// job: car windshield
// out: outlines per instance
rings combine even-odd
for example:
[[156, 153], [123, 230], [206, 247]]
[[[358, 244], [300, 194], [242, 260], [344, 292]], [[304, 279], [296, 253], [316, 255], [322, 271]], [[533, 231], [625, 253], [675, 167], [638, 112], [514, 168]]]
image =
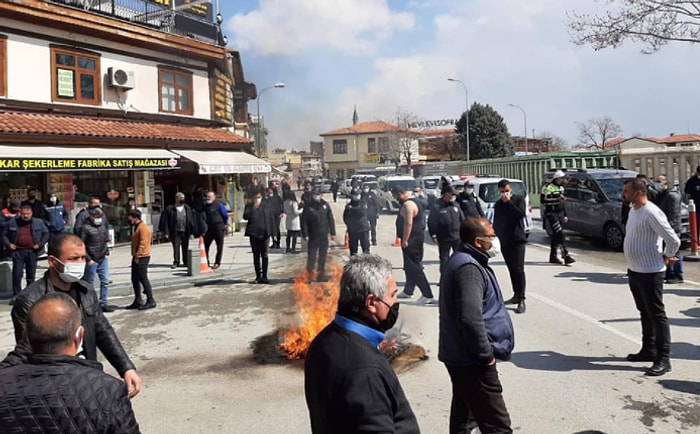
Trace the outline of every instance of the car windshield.
[[387, 180], [385, 184], [388, 191], [391, 191], [392, 188], [398, 185], [402, 186], [406, 191], [412, 191], [412, 190], [416, 185], [416, 183], [414, 179], [409, 179], [405, 180]]
[[362, 187], [368, 187], [372, 190], [376, 190], [377, 188], [377, 182], [366, 182], [362, 184]]
[[[497, 182], [492, 182], [494, 183], [480, 184], [479, 189], [479, 196], [484, 202], [489, 203], [493, 203], [499, 200], [501, 196], [499, 191]], [[513, 194], [523, 197], [526, 196], [526, 192], [524, 183], [520, 182], [511, 182], [510, 184]]]
[[621, 201], [623, 200], [622, 195], [624, 184], [627, 180], [633, 178], [599, 178], [597, 180], [598, 184], [603, 192], [610, 200]]
[[424, 188], [429, 189], [434, 189], [438, 188], [439, 183], [440, 179], [425, 179], [424, 178], [423, 183]]

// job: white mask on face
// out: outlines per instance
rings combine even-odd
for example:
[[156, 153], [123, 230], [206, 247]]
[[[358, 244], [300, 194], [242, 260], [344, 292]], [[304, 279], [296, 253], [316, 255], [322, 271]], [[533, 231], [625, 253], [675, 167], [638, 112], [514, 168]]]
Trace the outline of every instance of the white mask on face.
[[94, 221], [95, 225], [99, 226], [102, 225], [103, 221], [103, 219], [101, 218], [98, 218], [94, 219]]
[[452, 195], [450, 199], [450, 202], [455, 202], [457, 198], [455, 195]]
[[254, 200], [256, 204], [260, 204], [262, 202], [262, 198], [260, 197], [258, 198], [257, 196]]
[[491, 258], [493, 258], [500, 254], [501, 250], [501, 246], [500, 241], [498, 237], [494, 237], [494, 238], [489, 240], [491, 243], [491, 247], [487, 250], [485, 250], [485, 253]]
[[472, 194], [474, 190], [472, 189], [474, 188], [465, 188], [464, 191], [466, 194]]
[[50, 200], [51, 203], [54, 204], [57, 202], [57, 198], [55, 197], [51, 197]]
[[65, 267], [63, 272], [59, 272], [59, 276], [64, 282], [69, 283], [77, 282], [83, 277], [86, 264], [84, 262], [76, 263], [64, 263], [54, 257], [54, 260]]

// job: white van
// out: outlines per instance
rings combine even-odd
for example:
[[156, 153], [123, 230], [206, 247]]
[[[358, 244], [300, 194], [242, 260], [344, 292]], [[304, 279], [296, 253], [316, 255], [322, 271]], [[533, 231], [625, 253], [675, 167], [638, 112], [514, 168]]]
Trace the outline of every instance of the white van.
[[401, 185], [407, 192], [412, 192], [413, 188], [417, 185], [416, 180], [413, 176], [389, 175], [378, 178], [378, 197], [380, 201], [380, 206], [387, 212], [398, 212], [399, 208], [399, 204], [393, 197], [391, 191], [392, 188], [397, 185]]
[[474, 177], [453, 182], [452, 185], [461, 188], [468, 180], [474, 187], [474, 192], [477, 196], [480, 202], [486, 217], [493, 223], [494, 210], [494, 206], [501, 196], [498, 187], [498, 182], [502, 179], [507, 179], [512, 187], [513, 194], [524, 197], [526, 209], [525, 226], [525, 230], [526, 236], [530, 234], [532, 230], [532, 209], [525, 184], [522, 180], [496, 177]]

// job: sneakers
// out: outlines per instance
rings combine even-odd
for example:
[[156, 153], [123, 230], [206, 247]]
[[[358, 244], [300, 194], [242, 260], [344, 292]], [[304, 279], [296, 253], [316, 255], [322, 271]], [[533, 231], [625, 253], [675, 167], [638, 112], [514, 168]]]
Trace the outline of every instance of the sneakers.
[[439, 301], [434, 298], [429, 298], [422, 296], [417, 300], [416, 304], [421, 305], [435, 305], [439, 304]]
[[558, 257], [554, 256], [550, 256], [549, 261], [549, 263], [553, 264], [562, 265], [563, 263]]
[[398, 299], [410, 299], [414, 296], [411, 294], [406, 294], [406, 293], [402, 291], [397, 296]]
[[564, 263], [565, 265], [569, 265], [574, 263], [576, 262], [574, 258], [567, 254], [568, 255], [564, 256]]

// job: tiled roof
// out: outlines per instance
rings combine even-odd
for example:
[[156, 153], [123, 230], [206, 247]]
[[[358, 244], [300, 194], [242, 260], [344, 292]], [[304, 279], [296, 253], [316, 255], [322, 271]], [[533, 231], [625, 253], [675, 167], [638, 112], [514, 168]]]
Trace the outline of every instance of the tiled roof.
[[91, 139], [129, 139], [149, 141], [185, 142], [250, 144], [249, 140], [224, 129], [207, 127], [189, 126], [88, 117], [61, 115], [25, 113], [13, 112], [0, 112], [0, 134], [39, 135], [68, 138], [73, 137]]
[[617, 138], [611, 139], [607, 141], [603, 144], [603, 149], [609, 149], [627, 140], [627, 139], [623, 137], [619, 137]]
[[700, 142], [700, 135], [691, 134], [687, 135], [676, 135], [670, 136], [666, 138], [655, 140], [661, 143], [668, 143], [691, 142]]
[[330, 131], [319, 135], [322, 136], [345, 135], [356, 134], [362, 134], [383, 133], [391, 131], [396, 131], [398, 127], [382, 121], [369, 122], [359, 123], [353, 126]]

